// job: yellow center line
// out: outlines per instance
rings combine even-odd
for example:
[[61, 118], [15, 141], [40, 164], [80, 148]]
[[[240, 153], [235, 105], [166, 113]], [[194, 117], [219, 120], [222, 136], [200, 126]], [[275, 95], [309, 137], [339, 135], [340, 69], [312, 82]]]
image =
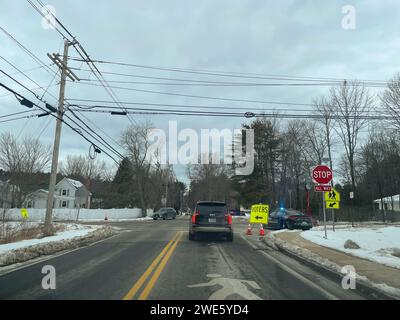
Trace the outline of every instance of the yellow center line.
[[174, 242], [179, 236], [181, 232], [177, 232], [174, 236], [164, 248], [159, 255], [158, 255], [147, 269], [137, 281], [134, 285], [129, 291], [123, 298], [123, 300], [132, 300], [132, 299], [143, 284], [147, 279], [148, 277], [153, 271], [159, 262]]
[[169, 259], [176, 247], [182, 236], [183, 232], [179, 232], [179, 235], [175, 242], [172, 246], [168, 252], [164, 257], [155, 271], [152, 277], [149, 281], [145, 288], [143, 290], [138, 299], [139, 300], [146, 300], [152, 289], [158, 279], [164, 268]]

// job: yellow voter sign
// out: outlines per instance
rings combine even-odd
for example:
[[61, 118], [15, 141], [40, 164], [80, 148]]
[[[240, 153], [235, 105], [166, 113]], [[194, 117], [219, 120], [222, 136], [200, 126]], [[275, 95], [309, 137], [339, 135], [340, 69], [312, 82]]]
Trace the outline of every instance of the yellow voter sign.
[[333, 188], [331, 189], [333, 190], [326, 192], [325, 193], [325, 200], [326, 202], [331, 201], [335, 201], [340, 202], [340, 193], [338, 191]]
[[28, 219], [29, 217], [29, 216], [28, 212], [26, 208], [22, 208], [21, 211], [21, 215], [23, 219]]
[[251, 206], [250, 219], [250, 223], [256, 223], [267, 224], [268, 222], [269, 207], [268, 205], [258, 204], [257, 205], [253, 205]]

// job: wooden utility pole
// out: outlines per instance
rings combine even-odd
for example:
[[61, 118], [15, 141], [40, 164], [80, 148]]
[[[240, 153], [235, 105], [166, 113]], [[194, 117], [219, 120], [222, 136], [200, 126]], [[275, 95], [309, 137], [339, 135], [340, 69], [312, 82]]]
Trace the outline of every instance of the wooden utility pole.
[[61, 132], [64, 110], [64, 104], [65, 90], [66, 78], [68, 77], [74, 81], [80, 79], [76, 77], [72, 71], [68, 69], [68, 52], [69, 46], [75, 43], [65, 40], [64, 45], [63, 60], [61, 61], [60, 57], [57, 53], [52, 55], [48, 54], [48, 56], [61, 70], [61, 77], [59, 95], [56, 124], [52, 158], [52, 162], [49, 186], [47, 206], [45, 220], [44, 235], [52, 235], [52, 218], [54, 198], [55, 188], [58, 168], [59, 148], [60, 144]]

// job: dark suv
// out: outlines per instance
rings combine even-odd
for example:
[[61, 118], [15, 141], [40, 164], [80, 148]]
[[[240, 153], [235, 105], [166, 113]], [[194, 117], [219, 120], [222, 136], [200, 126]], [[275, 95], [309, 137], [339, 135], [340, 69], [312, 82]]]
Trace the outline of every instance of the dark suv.
[[226, 204], [224, 202], [206, 201], [201, 201], [196, 203], [195, 212], [191, 216], [189, 227], [189, 240], [195, 240], [196, 234], [203, 233], [211, 233], [225, 235], [228, 241], [233, 241], [232, 216], [228, 212]]
[[154, 211], [153, 218], [155, 220], [159, 219], [157, 218], [161, 218], [164, 220], [168, 218], [175, 219], [177, 214], [174, 208], [160, 208], [160, 209], [155, 212]]

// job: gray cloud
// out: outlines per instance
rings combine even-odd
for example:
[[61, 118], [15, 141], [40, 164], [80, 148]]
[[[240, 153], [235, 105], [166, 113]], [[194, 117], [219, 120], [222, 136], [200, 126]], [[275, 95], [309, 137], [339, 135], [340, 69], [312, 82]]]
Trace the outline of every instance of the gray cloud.
[[[272, 1], [216, 0], [190, 1], [179, 0], [93, 1], [68, 1], [54, 0], [48, 3], [56, 8], [58, 17], [81, 42], [92, 58], [151, 65], [256, 73], [385, 80], [391, 77], [399, 68], [398, 62], [400, 21], [398, 17], [400, 6], [399, 1]], [[0, 24], [44, 61], [50, 63], [45, 53], [58, 52], [62, 49], [62, 39], [55, 30], [44, 30], [41, 26], [41, 17], [24, 1], [3, 1], [0, 13]], [[136, 88], [179, 93], [235, 98], [309, 103], [314, 97], [328, 92], [326, 87], [237, 88], [209, 87], [176, 87], [135, 85]], [[232, 119], [184, 117], [134, 116], [138, 120], [150, 119], [157, 127], [166, 128], [168, 119], [178, 119], [180, 128], [238, 128], [246, 119]], [[121, 101], [134, 101], [164, 103], [201, 104], [211, 106], [255, 106], [249, 103], [220, 102], [119, 90], [115, 89]], [[0, 123], [0, 132], [11, 131], [35, 136], [48, 124], [40, 138], [46, 143], [52, 144], [54, 123], [45, 118]], [[36, 63], [0, 32], [0, 54], [23, 70], [36, 67]], [[116, 140], [122, 129], [130, 123], [126, 118], [100, 114], [84, 114]], [[61, 159], [72, 153], [86, 153], [89, 145], [64, 125], [61, 148]], [[68, 98], [110, 99], [103, 89], [68, 83], [66, 94]], [[196, 75], [190, 75], [151, 71], [144, 69], [99, 65], [103, 71], [185, 78], [196, 78]], [[349, 31], [341, 29], [342, 5], [353, 4], [357, 11], [357, 29]], [[0, 92], [1, 110], [0, 115], [25, 110], [11, 95], [5, 96], [6, 92]], [[47, 86], [53, 78], [41, 69], [28, 74], [39, 83]], [[22, 76], [15, 77], [31, 88], [36, 86]], [[1, 60], [0, 67], [8, 72], [15, 71]], [[51, 94], [58, 96], [58, 86], [48, 89]], [[0, 80], [21, 91], [19, 87], [4, 78]], [[79, 62], [70, 62], [73, 67], [82, 67]], [[46, 94], [46, 99], [54, 104], [55, 100]], [[82, 76], [89, 76], [84, 72], [77, 72]], [[76, 56], [76, 52], [71, 49], [71, 55]], [[110, 80], [118, 78], [111, 76], [106, 76]], [[180, 178], [185, 173], [180, 168]]]

